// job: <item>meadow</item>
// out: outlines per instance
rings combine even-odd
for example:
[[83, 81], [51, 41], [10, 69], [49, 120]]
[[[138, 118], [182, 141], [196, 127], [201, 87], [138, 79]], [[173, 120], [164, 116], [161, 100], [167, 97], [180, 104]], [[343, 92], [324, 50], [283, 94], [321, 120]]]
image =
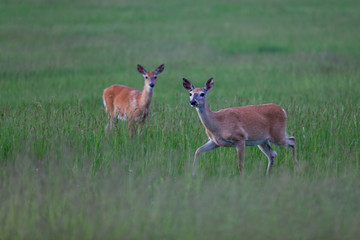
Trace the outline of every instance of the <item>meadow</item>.
[[[360, 153], [359, 149], [360, 87], [360, 2], [355, 0], [335, 1], [302, 0], [180, 1], [81, 0], [73, 1], [18, 0], [12, 1], [0, 0], [0, 239], [358, 239], [360, 235]], [[268, 160], [257, 147], [246, 147], [244, 175], [239, 177], [235, 148], [221, 148], [201, 154], [196, 178], [190, 177], [195, 150], [208, 140], [195, 110], [189, 106], [189, 97], [182, 85], [183, 76], [192, 81], [196, 87], [202, 87], [207, 79], [214, 77], [215, 85], [206, 98], [212, 110], [251, 104], [276, 103], [285, 109], [288, 117], [287, 132], [296, 138], [299, 167], [293, 172], [290, 148], [274, 147], [278, 154], [270, 176], [264, 176]], [[137, 128], [133, 139], [129, 138], [126, 122], [118, 122], [112, 134], [105, 131], [107, 120], [102, 101], [102, 89], [116, 83], [142, 89], [144, 80], [135, 67], [141, 63], [149, 72], [164, 62], [166, 69], [158, 78], [154, 93], [151, 114], [143, 128]]]

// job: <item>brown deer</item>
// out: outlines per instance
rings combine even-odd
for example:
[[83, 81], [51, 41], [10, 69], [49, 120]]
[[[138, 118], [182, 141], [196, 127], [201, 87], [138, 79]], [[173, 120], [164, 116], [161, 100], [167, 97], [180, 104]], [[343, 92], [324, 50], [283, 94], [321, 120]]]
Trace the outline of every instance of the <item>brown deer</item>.
[[160, 65], [154, 72], [147, 72], [142, 66], [138, 64], [137, 69], [143, 76], [145, 80], [144, 87], [142, 92], [136, 89], [121, 85], [116, 84], [111, 86], [107, 88], [103, 91], [103, 100], [106, 112], [108, 113], [110, 120], [110, 124], [106, 127], [112, 129], [114, 122], [114, 118], [116, 117], [121, 120], [128, 120], [129, 126], [130, 136], [134, 135], [133, 134], [133, 130], [134, 122], [140, 120], [143, 124], [150, 113], [151, 107], [151, 102], [153, 94], [153, 90], [155, 86], [157, 79], [157, 75], [161, 73], [164, 69], [164, 64]]
[[213, 113], [209, 108], [206, 102], [206, 98], [208, 91], [212, 89], [215, 83], [211, 77], [206, 83], [204, 88], [194, 88], [191, 82], [183, 77], [183, 87], [190, 92], [190, 105], [196, 108], [197, 112], [209, 138], [208, 142], [196, 150], [194, 159], [192, 176], [194, 176], [199, 155], [204, 152], [209, 151], [218, 147], [235, 147], [238, 155], [238, 166], [240, 174], [243, 172], [244, 162], [245, 146], [258, 146], [263, 153], [268, 157], [268, 164], [266, 174], [269, 174], [277, 154], [270, 146], [270, 142], [280, 146], [288, 146], [292, 148], [294, 169], [297, 165], [296, 154], [296, 149], [295, 138], [286, 136], [286, 113], [280, 106], [273, 104], [253, 105], [223, 109]]

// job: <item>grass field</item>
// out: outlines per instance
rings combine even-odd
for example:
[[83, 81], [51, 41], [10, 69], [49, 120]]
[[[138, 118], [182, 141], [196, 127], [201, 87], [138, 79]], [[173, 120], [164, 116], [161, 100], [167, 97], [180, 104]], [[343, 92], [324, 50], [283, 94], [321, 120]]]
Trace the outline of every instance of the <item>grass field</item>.
[[[203, 1], [94, 1], [47, 1], [43, 0], [11, 1], [0, 0], [0, 239], [358, 239], [360, 235], [360, 153], [359, 149], [360, 99], [360, 2], [356, 0], [336, 1], [309, 0]], [[296, 172], [292, 171], [291, 149], [274, 147], [278, 154], [271, 176], [265, 177], [266, 158], [257, 147], [246, 147], [244, 176], [238, 176], [235, 148], [220, 148], [200, 156], [196, 179], [191, 177], [192, 160], [196, 149], [208, 140], [195, 110], [188, 105], [188, 93], [182, 87], [183, 76], [192, 81], [196, 87], [202, 87], [207, 79], [214, 77], [215, 85], [207, 98], [212, 111], [227, 107], [274, 102], [287, 110], [289, 135], [296, 136], [299, 166]], [[101, 97], [103, 89], [115, 83], [124, 84], [139, 89], [143, 89], [143, 79], [136, 69], [138, 62], [150, 71], [165, 62], [165, 69], [158, 79], [154, 92], [151, 115], [133, 139], [129, 139], [126, 122], [118, 122], [112, 135], [105, 132], [107, 121]]]

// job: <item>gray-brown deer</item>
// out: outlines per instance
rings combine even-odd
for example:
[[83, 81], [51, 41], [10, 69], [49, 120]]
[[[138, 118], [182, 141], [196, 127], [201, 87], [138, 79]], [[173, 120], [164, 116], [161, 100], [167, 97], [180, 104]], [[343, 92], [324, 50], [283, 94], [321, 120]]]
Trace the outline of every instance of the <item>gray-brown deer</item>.
[[209, 108], [206, 102], [207, 93], [213, 88], [214, 84], [213, 78], [210, 78], [206, 83], [204, 88], [195, 88], [189, 80], [183, 78], [183, 87], [190, 92], [190, 105], [196, 108], [197, 112], [209, 138], [208, 142], [196, 150], [194, 159], [192, 176], [194, 177], [199, 155], [204, 152], [209, 151], [218, 147], [235, 147], [238, 155], [238, 167], [240, 174], [243, 172], [244, 162], [245, 146], [258, 146], [263, 153], [268, 157], [268, 164], [266, 174], [270, 173], [272, 167], [277, 153], [270, 147], [270, 142], [280, 146], [288, 146], [292, 148], [293, 160], [294, 169], [297, 165], [296, 154], [296, 146], [294, 137], [288, 137], [286, 133], [286, 113], [280, 106], [273, 104], [253, 105], [223, 109], [213, 113]]
[[128, 120], [129, 126], [130, 136], [134, 135], [133, 134], [133, 130], [134, 122], [139, 120], [144, 123], [151, 110], [151, 103], [153, 94], [153, 90], [155, 86], [157, 79], [157, 75], [161, 73], [164, 69], [164, 64], [160, 65], [154, 72], [147, 72], [142, 66], [138, 64], [137, 69], [143, 76], [145, 80], [143, 91], [139, 91], [139, 90], [122, 85], [115, 84], [107, 88], [103, 91], [103, 100], [106, 111], [109, 114], [110, 122], [107, 128], [112, 129], [114, 122], [115, 116], [121, 120]]

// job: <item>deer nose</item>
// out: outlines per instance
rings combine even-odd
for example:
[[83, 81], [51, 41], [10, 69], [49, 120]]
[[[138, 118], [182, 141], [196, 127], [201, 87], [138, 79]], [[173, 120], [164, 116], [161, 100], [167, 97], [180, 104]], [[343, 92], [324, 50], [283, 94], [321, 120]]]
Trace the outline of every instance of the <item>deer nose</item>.
[[197, 104], [196, 100], [192, 100], [191, 102], [190, 100], [190, 104], [193, 106], [195, 106]]
[[150, 83], [149, 85], [152, 89], [155, 85], [154, 83]]

